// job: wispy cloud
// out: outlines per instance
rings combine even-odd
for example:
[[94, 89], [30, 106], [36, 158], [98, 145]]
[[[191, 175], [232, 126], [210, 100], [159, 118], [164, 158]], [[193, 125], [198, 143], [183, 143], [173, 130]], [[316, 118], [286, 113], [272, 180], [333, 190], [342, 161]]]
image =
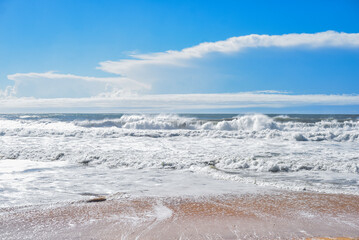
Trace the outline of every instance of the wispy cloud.
[[3, 90], [0, 89], [0, 99], [3, 98], [10, 98], [15, 96], [16, 92], [16, 88], [13, 86], [8, 86]]
[[18, 81], [23, 81], [35, 79], [61, 79], [80, 80], [92, 82], [97, 82], [112, 83], [121, 86], [125, 88], [136, 89], [141, 89], [143, 88], [148, 89], [151, 87], [147, 84], [143, 83], [127, 78], [123, 77], [100, 77], [80, 76], [72, 74], [63, 74], [57, 73], [53, 71], [49, 71], [44, 73], [19, 73], [8, 75], [7, 78], [11, 80]]
[[254, 34], [243, 36], [233, 37], [223, 41], [211, 42], [205, 42], [195, 46], [183, 49], [179, 51], [167, 50], [169, 51], [146, 54], [135, 54], [131, 55], [132, 59], [124, 59], [117, 61], [109, 61], [101, 62], [98, 68], [107, 72], [119, 74], [126, 76], [135, 69], [138, 69], [147, 65], [166, 65], [185, 66], [187, 61], [194, 59], [200, 59], [211, 53], [219, 53], [226, 54], [235, 53], [247, 48], [272, 47], [286, 48], [303, 46], [304, 47], [318, 48], [321, 47], [359, 47], [359, 33], [341, 33], [332, 31], [323, 32], [310, 34], [306, 33], [299, 34], [269, 35], [262, 35]]
[[259, 91], [255, 91], [252, 93], [258, 93], [273, 94], [285, 94], [290, 93], [286, 91], [270, 90], [261, 90]]

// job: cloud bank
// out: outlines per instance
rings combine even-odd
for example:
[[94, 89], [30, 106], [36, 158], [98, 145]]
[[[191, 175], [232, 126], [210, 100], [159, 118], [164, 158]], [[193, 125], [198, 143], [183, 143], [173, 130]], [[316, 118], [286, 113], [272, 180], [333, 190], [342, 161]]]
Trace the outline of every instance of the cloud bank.
[[296, 95], [280, 94], [276, 93], [272, 94], [265, 93], [243, 92], [244, 93], [222, 94], [164, 94], [142, 95], [124, 95], [120, 97], [102, 97], [100, 96], [88, 98], [60, 98], [50, 99], [28, 98], [6, 98], [0, 99], [0, 111], [32, 109], [33, 110], [50, 109], [67, 111], [72, 109], [93, 111], [99, 109], [105, 109], [109, 112], [136, 112], [140, 111], [151, 112], [181, 112], [196, 110], [206, 110], [210, 111], [222, 109], [272, 108], [292, 107], [305, 106], [314, 106], [329, 105], [333, 106], [354, 105], [359, 106], [359, 95], [325, 95], [321, 94], [307, 95]]

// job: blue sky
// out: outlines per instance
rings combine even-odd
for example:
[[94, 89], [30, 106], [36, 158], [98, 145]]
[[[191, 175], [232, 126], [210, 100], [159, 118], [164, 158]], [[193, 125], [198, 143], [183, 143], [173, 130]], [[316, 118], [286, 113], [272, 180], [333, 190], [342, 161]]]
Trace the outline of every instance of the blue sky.
[[[181, 112], [253, 112], [288, 112], [359, 113], [359, 35], [359, 1], [167, 1], [124, 1], [0, 0], [0, 112], [30, 112], [82, 111], [121, 112], [128, 111]], [[250, 46], [246, 41], [246, 36], [252, 36]], [[224, 41], [227, 49], [222, 50], [220, 41]], [[203, 43], [209, 43], [209, 48], [203, 47]], [[229, 38], [238, 38], [232, 42]]]

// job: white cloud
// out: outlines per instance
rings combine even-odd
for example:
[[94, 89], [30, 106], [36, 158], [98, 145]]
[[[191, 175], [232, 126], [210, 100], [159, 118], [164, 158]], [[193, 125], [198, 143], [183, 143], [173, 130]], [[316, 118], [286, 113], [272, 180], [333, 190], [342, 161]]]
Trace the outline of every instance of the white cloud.
[[299, 34], [269, 35], [262, 35], [254, 34], [243, 36], [233, 37], [223, 41], [211, 42], [205, 42], [195, 46], [176, 51], [171, 50], [164, 52], [145, 54], [135, 54], [131, 55], [132, 59], [123, 59], [119, 61], [109, 61], [101, 62], [98, 68], [104, 71], [112, 73], [121, 74], [123, 77], [129, 75], [133, 70], [137, 70], [147, 65], [166, 65], [185, 66], [187, 61], [194, 59], [200, 59], [211, 53], [221, 53], [226, 54], [238, 52], [243, 49], [249, 48], [268, 47], [276, 47], [285, 48], [302, 46], [315, 48], [322, 47], [359, 47], [359, 33], [341, 33], [332, 31], [323, 32], [310, 34], [306, 33]]
[[284, 91], [270, 90], [261, 90], [259, 91], [255, 91], [252, 93], [260, 93], [275, 94], [285, 94], [290, 92]]
[[0, 112], [19, 111], [26, 111], [27, 108], [33, 111], [45, 111], [49, 109], [52, 111], [97, 111], [100, 109], [106, 112], [134, 112], [138, 111], [157, 112], [173, 112], [197, 110], [203, 110], [214, 111], [217, 109], [243, 109], [260, 107], [267, 108], [293, 107], [322, 105], [331, 106], [342, 106], [359, 105], [359, 95], [318, 95], [320, 94], [306, 95], [270, 94], [263, 93], [243, 92], [245, 93], [221, 94], [173, 94], [151, 95], [136, 95], [136, 94], [113, 97], [67, 98], [40, 99], [38, 98], [6, 98], [0, 99]]
[[63, 74], [57, 73], [53, 71], [48, 71], [50, 72], [40, 73], [20, 73], [12, 74], [7, 76], [8, 79], [16, 81], [20, 81], [36, 79], [63, 79], [80, 80], [92, 82], [98, 82], [111, 83], [122, 86], [123, 88], [136, 89], [141, 89], [143, 88], [148, 89], [151, 87], [147, 84], [145, 84], [128, 78], [122, 77], [98, 77], [80, 76], [72, 74]]
[[15, 96], [16, 92], [16, 88], [13, 86], [8, 86], [3, 90], [0, 89], [0, 98], [10, 98]]
[[62, 74], [51, 71], [50, 72], [40, 73], [18, 73], [6, 76], [11, 80], [15, 81], [15, 87], [19, 96], [30, 97], [48, 98], [65, 97], [89, 97], [114, 89], [119, 89], [123, 92], [139, 91], [148, 90], [152, 87], [148, 84], [144, 83], [124, 77], [98, 77], [80, 76], [72, 74]]

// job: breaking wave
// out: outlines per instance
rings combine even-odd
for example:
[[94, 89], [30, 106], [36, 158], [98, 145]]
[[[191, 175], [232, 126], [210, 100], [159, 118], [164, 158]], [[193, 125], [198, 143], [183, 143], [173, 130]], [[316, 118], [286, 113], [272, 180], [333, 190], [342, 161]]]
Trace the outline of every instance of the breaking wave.
[[9, 136], [38, 137], [50, 135], [56, 135], [70, 137], [89, 137], [93, 136], [100, 137], [110, 137], [114, 138], [123, 136], [152, 137], [203, 136], [230, 138], [252, 138], [257, 139], [263, 138], [267, 139], [276, 138], [280, 138], [284, 140], [307, 141], [335, 141], [339, 142], [348, 141], [358, 141], [359, 137], [359, 121], [349, 120], [345, 121], [329, 120], [323, 120], [315, 122], [299, 121], [298, 119], [294, 121], [283, 121], [287, 116], [280, 116], [272, 118], [265, 115], [256, 114], [240, 116], [224, 120], [199, 119], [192, 117], [184, 117], [176, 115], [124, 115], [118, 118], [94, 120], [79, 120], [63, 121], [49, 118], [33, 119], [35, 117], [21, 116], [16, 119], [0, 119], [0, 136]]

